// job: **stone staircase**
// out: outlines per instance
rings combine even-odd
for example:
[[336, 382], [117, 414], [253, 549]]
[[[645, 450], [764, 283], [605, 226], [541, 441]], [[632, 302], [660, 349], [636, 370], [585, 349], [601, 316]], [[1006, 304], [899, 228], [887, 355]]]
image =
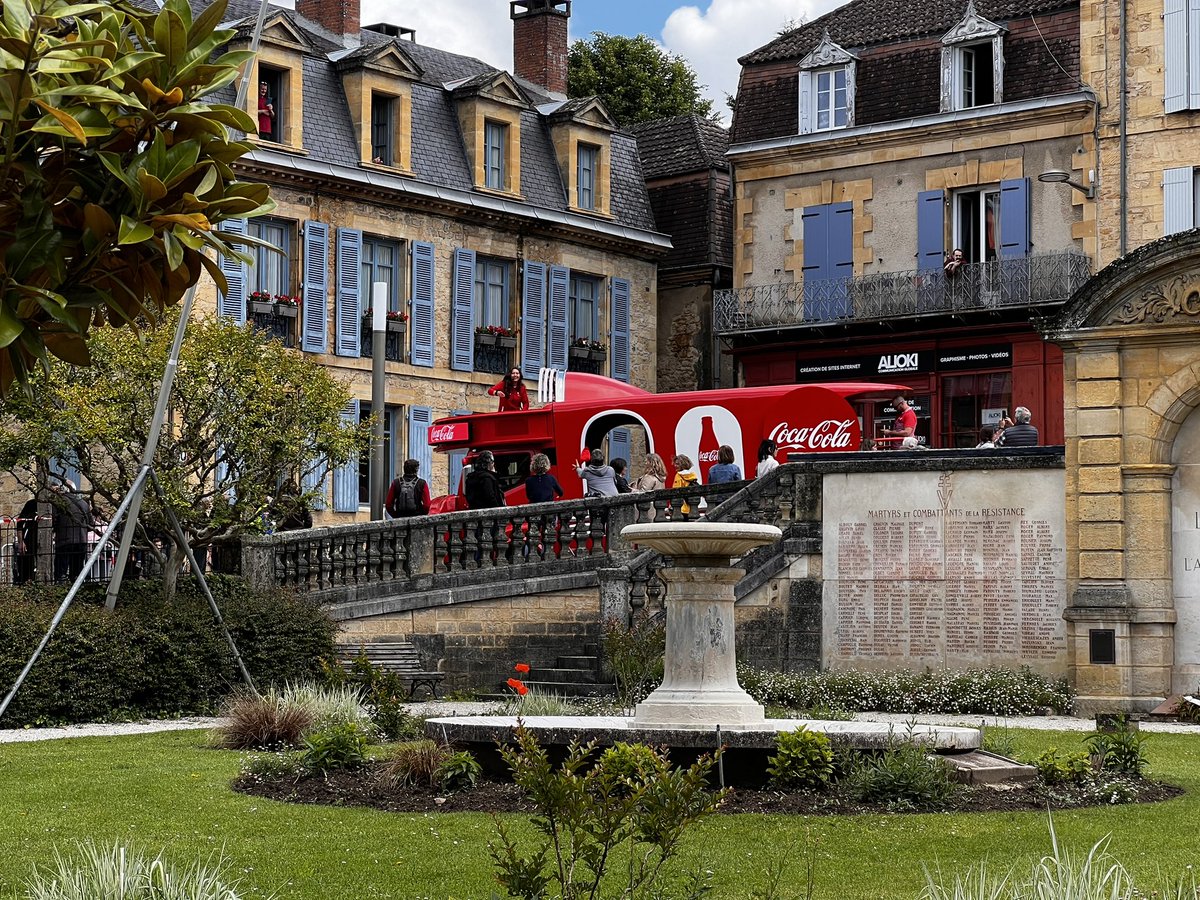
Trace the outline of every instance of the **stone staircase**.
[[592, 644], [585, 644], [582, 655], [557, 656], [554, 667], [534, 667], [523, 680], [528, 687], [542, 694], [552, 694], [564, 697], [582, 697], [612, 694], [613, 684], [599, 681], [600, 662], [598, 647]]

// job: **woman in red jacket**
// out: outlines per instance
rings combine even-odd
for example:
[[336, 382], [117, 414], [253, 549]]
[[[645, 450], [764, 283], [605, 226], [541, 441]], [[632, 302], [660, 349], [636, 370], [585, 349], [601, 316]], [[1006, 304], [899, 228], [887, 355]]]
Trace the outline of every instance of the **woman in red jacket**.
[[488, 390], [488, 395], [499, 396], [499, 412], [526, 410], [530, 408], [529, 398], [525, 387], [523, 383], [520, 370], [514, 366], [503, 380]]

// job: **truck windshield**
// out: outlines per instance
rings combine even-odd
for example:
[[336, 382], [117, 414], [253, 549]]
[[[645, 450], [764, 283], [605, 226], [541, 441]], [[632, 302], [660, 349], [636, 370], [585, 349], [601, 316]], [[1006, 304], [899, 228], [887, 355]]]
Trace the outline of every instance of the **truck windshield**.
[[510, 453], [495, 453], [495, 470], [503, 490], [507, 491], [524, 484], [530, 473], [531, 453], [523, 451]]

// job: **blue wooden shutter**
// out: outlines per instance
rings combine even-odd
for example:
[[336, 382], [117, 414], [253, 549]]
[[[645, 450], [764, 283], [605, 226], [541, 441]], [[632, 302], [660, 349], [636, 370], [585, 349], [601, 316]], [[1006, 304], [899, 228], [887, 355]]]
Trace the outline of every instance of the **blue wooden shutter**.
[[940, 190], [918, 192], [917, 213], [917, 259], [918, 271], [942, 271], [945, 263], [944, 191]]
[[451, 337], [451, 369], [457, 371], [472, 371], [474, 367], [474, 304], [476, 256], [474, 251], [458, 247], [454, 253], [454, 272], [452, 292]]
[[812, 133], [813, 127], [812, 77], [810, 71], [804, 70], [799, 72], [799, 82], [798, 133], [803, 134]]
[[1164, 30], [1164, 108], [1167, 113], [1188, 109], [1191, 92], [1189, 71], [1192, 54], [1192, 46], [1196, 41], [1190, 40], [1188, 14], [1189, 0], [1164, 0], [1163, 26]]
[[1194, 168], [1189, 166], [1165, 169], [1163, 173], [1164, 225], [1164, 236], [1193, 228], [1195, 224], [1195, 215], [1193, 194]]
[[545, 365], [546, 354], [545, 323], [546, 319], [547, 269], [546, 264], [526, 261], [523, 270], [521, 345], [521, 365], [523, 377], [533, 379], [538, 377], [539, 369]]
[[[611, 431], [608, 436], [608, 460], [619, 457], [629, 462], [631, 450], [631, 436], [629, 430], [624, 428], [619, 428]], [[631, 469], [627, 466], [627, 477]]]
[[825, 304], [823, 300], [823, 286], [818, 283], [828, 278], [830, 205], [818, 205], [804, 208], [801, 215], [803, 246], [803, 259], [802, 270], [804, 299], [803, 316], [805, 320], [818, 320], [825, 316]]
[[1004, 258], [1016, 258], [1029, 256], [1031, 247], [1030, 224], [1030, 183], [1028, 178], [1001, 181], [1000, 190], [1000, 240], [999, 257]]
[[570, 272], [569, 268], [560, 266], [551, 266], [548, 296], [548, 341], [547, 362], [549, 367], [566, 371], [569, 337], [569, 284]]
[[424, 406], [410, 406], [408, 413], [408, 451], [409, 457], [418, 460], [420, 464], [419, 474], [429, 482], [432, 469], [433, 452], [428, 441], [428, 429], [433, 420], [432, 408]]
[[56, 475], [64, 481], [69, 481], [75, 490], [81, 488], [80, 472], [77, 454], [73, 451], [65, 451], [63, 455], [49, 460], [48, 469], [51, 475]]
[[360, 357], [360, 340], [362, 325], [362, 316], [360, 300], [362, 233], [357, 229], [340, 228], [337, 233], [336, 320], [336, 333], [335, 351], [338, 356]]
[[[247, 301], [247, 293], [246, 288], [248, 277], [246, 264], [240, 260], [221, 255], [219, 259], [220, 269], [227, 281], [228, 292], [218, 293], [218, 314], [240, 324], [246, 323]], [[247, 224], [245, 219], [228, 219], [221, 223], [220, 230], [233, 234], [247, 234]], [[245, 248], [241, 243], [233, 243], [233, 247], [240, 250]]]
[[416, 366], [434, 367], [434, 284], [435, 266], [434, 246], [430, 243], [416, 241], [412, 245], [412, 307], [411, 318], [412, 340], [411, 363]]
[[327, 459], [323, 457], [312, 462], [302, 474], [302, 493], [307, 493], [311, 491], [317, 491], [316, 495], [311, 502], [311, 510], [323, 510], [327, 508], [326, 488], [327, 488], [329, 468]]
[[[611, 281], [611, 312], [612, 322], [610, 355], [611, 377], [620, 381], [629, 382], [631, 373], [630, 346], [631, 291], [630, 282], [626, 279], [614, 277]], [[628, 444], [628, 433], [625, 440]]]
[[[447, 493], [452, 495], [457, 493], [467, 450], [456, 450], [448, 452], [449, 473]], [[472, 410], [462, 409], [456, 409], [451, 412], [451, 416], [461, 416], [470, 414]]]
[[1188, 7], [1186, 31], [1187, 55], [1187, 105], [1189, 109], [1195, 110], [1200, 109], [1200, 0], [1188, 0]]
[[[333, 475], [333, 500], [334, 510], [338, 512], [357, 512], [359, 505], [359, 461], [357, 453], [342, 465], [335, 469]], [[359, 401], [355, 399], [350, 401], [341, 413], [342, 420], [348, 427], [356, 427], [359, 421]]]
[[223, 492], [230, 503], [236, 502], [236, 490], [237, 472], [228, 463], [224, 445], [218, 444], [216, 451], [216, 463], [214, 476], [215, 480], [215, 489], [219, 492]]
[[303, 283], [302, 287], [303, 319], [302, 350], [310, 352], [327, 353], [328, 274], [327, 270], [329, 225], [320, 222], [310, 221], [304, 225], [303, 242]]

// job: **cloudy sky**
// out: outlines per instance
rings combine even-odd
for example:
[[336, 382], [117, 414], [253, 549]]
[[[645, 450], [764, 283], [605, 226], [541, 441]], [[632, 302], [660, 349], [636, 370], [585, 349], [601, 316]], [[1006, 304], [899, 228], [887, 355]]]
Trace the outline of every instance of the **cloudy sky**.
[[[739, 71], [736, 58], [770, 41], [787, 21], [810, 20], [839, 5], [839, 0], [695, 0], [692, 4], [673, 0], [573, 0], [570, 39], [585, 38], [595, 31], [630, 35], [645, 34], [690, 62], [717, 109], [724, 111], [724, 94], [735, 92]], [[362, 0], [364, 23], [387, 22], [417, 29], [417, 41], [482, 59], [500, 68], [512, 69], [512, 35], [508, 0]]]

